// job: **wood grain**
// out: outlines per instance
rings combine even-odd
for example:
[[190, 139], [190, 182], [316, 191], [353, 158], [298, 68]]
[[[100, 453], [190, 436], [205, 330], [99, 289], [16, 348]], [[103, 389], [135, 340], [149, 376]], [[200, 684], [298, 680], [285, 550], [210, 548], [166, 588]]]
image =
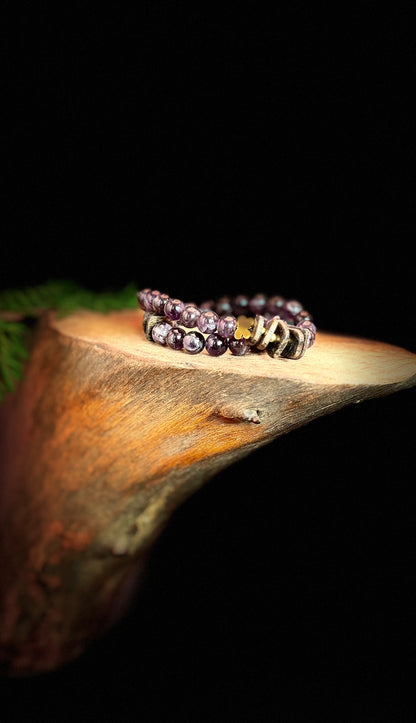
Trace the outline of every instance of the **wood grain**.
[[392, 393], [416, 384], [416, 354], [376, 341], [318, 333], [315, 346], [300, 360], [273, 360], [265, 353], [239, 358], [227, 354], [215, 359], [204, 353], [194, 357], [147, 342], [141, 326], [141, 312], [131, 311], [103, 314], [84, 311], [59, 320], [49, 313], [38, 322], [23, 382], [1, 407], [0, 563], [2, 570], [0, 596], [0, 656], [5, 675], [26, 675], [57, 668], [81, 653], [87, 644], [122, 615], [143, 559], [177, 507], [215, 473], [284, 433], [352, 403]]

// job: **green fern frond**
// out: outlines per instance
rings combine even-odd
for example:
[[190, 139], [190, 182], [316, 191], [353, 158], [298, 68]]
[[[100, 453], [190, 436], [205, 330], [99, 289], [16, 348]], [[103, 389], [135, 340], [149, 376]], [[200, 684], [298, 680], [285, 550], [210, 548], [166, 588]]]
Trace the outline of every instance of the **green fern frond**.
[[[102, 312], [107, 312], [137, 307], [136, 286], [131, 283], [119, 290], [99, 292], [89, 290], [69, 280], [51, 280], [42, 284], [21, 289], [10, 289], [0, 292], [0, 402], [7, 392], [11, 392], [22, 375], [24, 362], [28, 355], [27, 348], [27, 321], [40, 315], [43, 310], [54, 309], [60, 317], [81, 309], [86, 309]], [[20, 316], [21, 320], [8, 321], [7, 317], [14, 314]]]
[[133, 308], [137, 305], [136, 288], [132, 283], [120, 290], [114, 291], [95, 292], [85, 288], [69, 280], [52, 280], [40, 285], [19, 289], [11, 289], [0, 292], [0, 310], [20, 312], [28, 317], [37, 316], [40, 311], [47, 309], [56, 309], [60, 316], [82, 308], [100, 311], [108, 311], [126, 308]]
[[58, 281], [48, 281], [43, 284], [20, 289], [10, 289], [0, 292], [0, 310], [21, 312], [29, 317], [37, 314], [42, 310], [56, 307], [60, 300], [71, 294], [76, 293], [78, 287], [72, 281], [60, 280]]
[[86, 309], [103, 312], [120, 310], [126, 308], [136, 308], [137, 304], [136, 287], [131, 284], [120, 290], [116, 291], [93, 292], [87, 289], [80, 287], [76, 287], [66, 293], [59, 298], [59, 302], [56, 306], [58, 313], [60, 317], [77, 310], [82, 309]]
[[25, 325], [19, 322], [11, 322], [0, 320], [0, 400], [2, 400], [6, 392], [12, 392], [17, 381], [21, 378], [24, 362], [28, 355], [25, 339], [27, 333], [27, 329]]

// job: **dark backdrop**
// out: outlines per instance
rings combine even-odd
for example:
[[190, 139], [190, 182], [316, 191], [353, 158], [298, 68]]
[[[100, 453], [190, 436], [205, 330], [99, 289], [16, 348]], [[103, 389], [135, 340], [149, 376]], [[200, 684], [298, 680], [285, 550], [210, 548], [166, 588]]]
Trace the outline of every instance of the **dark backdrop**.
[[[2, 138], [1, 288], [27, 286], [53, 278], [71, 278], [95, 290], [119, 288], [132, 281], [195, 302], [225, 293], [279, 293], [303, 300], [321, 329], [379, 339], [416, 351], [414, 329], [415, 146], [410, 98], [414, 74], [414, 49], [408, 5], [399, 3], [384, 10], [369, 3], [318, 12], [313, 4], [281, 3], [271, 12], [256, 6], [145, 2], [137, 8], [74, 3], [43, 6], [30, 2], [3, 3], [1, 85], [4, 126]], [[67, 669], [34, 680], [1, 682], [7, 720], [62, 721], [308, 721], [316, 710], [320, 721], [414, 721], [416, 713], [414, 595], [415, 543], [413, 419], [414, 392], [408, 391], [337, 412], [281, 439], [220, 474], [177, 511], [153, 553], [139, 597], [123, 624]], [[303, 479], [292, 480], [289, 461], [301, 454], [307, 461]]]

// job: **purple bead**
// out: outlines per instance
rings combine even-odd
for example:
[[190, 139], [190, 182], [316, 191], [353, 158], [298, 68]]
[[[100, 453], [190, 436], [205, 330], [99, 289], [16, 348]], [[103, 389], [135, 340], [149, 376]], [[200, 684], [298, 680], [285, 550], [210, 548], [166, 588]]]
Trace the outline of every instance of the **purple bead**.
[[252, 314], [262, 314], [266, 307], [266, 302], [267, 300], [265, 294], [258, 293], [251, 298], [249, 302], [249, 308]]
[[197, 325], [200, 331], [204, 333], [212, 333], [216, 331], [219, 318], [215, 311], [207, 310], [202, 312], [197, 321]]
[[292, 324], [294, 323], [294, 316], [287, 307], [287, 302], [285, 301], [283, 305], [277, 313], [280, 317], [280, 318], [289, 323]]
[[171, 324], [165, 321], [158, 322], [153, 328], [151, 333], [153, 340], [157, 343], [164, 345], [166, 344], [166, 339], [167, 335], [172, 328]]
[[212, 300], [207, 300], [202, 303], [199, 307], [202, 311], [206, 310], [210, 310], [214, 309], [215, 305], [215, 301], [211, 299]]
[[153, 309], [157, 315], [165, 316], [165, 308], [166, 304], [169, 299], [168, 295], [163, 293], [153, 298]]
[[147, 310], [152, 311], [154, 311], [154, 301], [160, 297], [161, 293], [159, 290], [150, 290], [146, 296], [146, 302]]
[[233, 337], [238, 325], [237, 321], [234, 316], [228, 315], [220, 318], [218, 322], [217, 331], [218, 335], [224, 338], [229, 338]]
[[290, 313], [294, 316], [295, 316], [300, 313], [303, 309], [303, 305], [299, 301], [295, 300], [290, 300], [286, 302], [285, 306], [287, 310]]
[[181, 324], [187, 328], [193, 328], [197, 326], [197, 321], [201, 314], [200, 310], [194, 306], [188, 305], [182, 310], [179, 322]]
[[305, 320], [313, 321], [313, 317], [312, 316], [308, 311], [304, 310], [303, 310], [296, 315], [294, 320], [297, 325], [302, 321]]
[[295, 316], [302, 311], [303, 307], [301, 303], [296, 300], [289, 300], [284, 303], [280, 314], [282, 318], [283, 318], [287, 321], [294, 321]]
[[233, 311], [237, 316], [241, 315], [245, 315], [249, 309], [249, 296], [240, 294], [234, 297], [232, 301], [232, 305]]
[[174, 299], [170, 298], [166, 303], [165, 308], [165, 315], [169, 318], [175, 321], [179, 319], [184, 306], [183, 302], [178, 299]]
[[284, 297], [277, 295], [273, 295], [275, 296], [270, 297], [266, 303], [266, 309], [272, 316], [279, 315], [285, 301]]
[[150, 311], [152, 312], [154, 311], [153, 306], [153, 299], [157, 297], [161, 293], [157, 290], [150, 290], [146, 295], [144, 299], [144, 306], [146, 311]]
[[145, 307], [145, 300], [147, 295], [151, 290], [150, 288], [146, 288], [137, 292], [137, 297], [138, 303], [141, 309], [146, 310]]
[[186, 332], [182, 328], [178, 327], [172, 327], [168, 333], [166, 339], [166, 345], [175, 350], [179, 350], [183, 348], [183, 339]]
[[183, 349], [187, 352], [191, 354], [196, 354], [201, 352], [204, 348], [205, 344], [205, 340], [203, 335], [200, 332], [192, 331], [185, 334], [183, 338]]
[[240, 356], [244, 355], [249, 351], [249, 347], [245, 339], [241, 338], [242, 339], [229, 339], [229, 348], [231, 353], [236, 356]]
[[217, 357], [225, 353], [227, 349], [228, 345], [227, 340], [214, 333], [209, 335], [206, 339], [205, 344], [206, 350], [209, 355]]
[[232, 314], [232, 307], [230, 297], [226, 296], [222, 296], [216, 301], [215, 306], [215, 311], [219, 316], [228, 315]]
[[297, 327], [303, 329], [307, 329], [310, 333], [310, 338], [308, 344], [308, 348], [310, 348], [314, 343], [316, 335], [316, 331], [317, 331], [315, 324], [309, 320], [303, 320], [297, 324]]

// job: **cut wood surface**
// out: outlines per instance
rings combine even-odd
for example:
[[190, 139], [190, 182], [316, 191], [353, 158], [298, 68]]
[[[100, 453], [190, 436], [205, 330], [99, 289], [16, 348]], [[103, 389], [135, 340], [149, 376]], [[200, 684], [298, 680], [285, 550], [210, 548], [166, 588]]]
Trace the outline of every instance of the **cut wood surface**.
[[227, 353], [217, 359], [203, 353], [193, 357], [146, 341], [141, 324], [142, 312], [131, 311], [103, 314], [84, 311], [59, 320], [50, 312], [39, 321], [22, 383], [0, 408], [1, 533], [0, 656], [4, 674], [21, 675], [55, 669], [80, 654], [91, 639], [101, 634], [124, 611], [142, 560], [178, 505], [218, 471], [280, 435], [349, 404], [392, 393], [416, 384], [416, 354], [381, 342], [318, 332], [316, 343], [301, 360], [272, 359], [265, 353], [238, 358]]

